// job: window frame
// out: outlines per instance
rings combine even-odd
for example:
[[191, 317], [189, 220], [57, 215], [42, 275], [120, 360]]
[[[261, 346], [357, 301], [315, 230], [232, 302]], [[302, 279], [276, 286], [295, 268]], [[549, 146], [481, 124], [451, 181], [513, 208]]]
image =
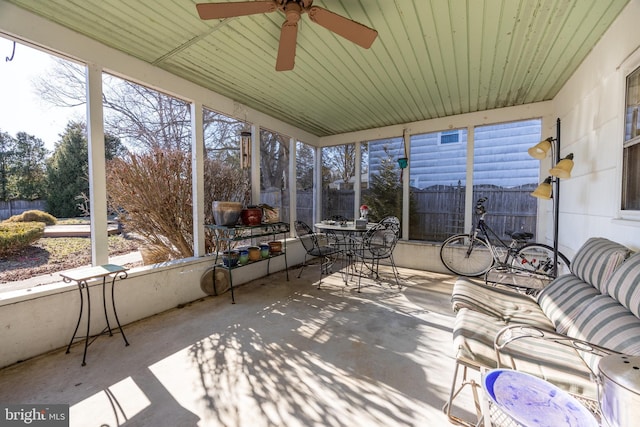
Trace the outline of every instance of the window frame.
[[628, 85], [629, 77], [635, 72], [640, 72], [640, 51], [637, 51], [626, 60], [620, 67], [620, 79], [619, 84], [621, 96], [619, 103], [620, 107], [619, 134], [618, 170], [618, 179], [617, 210], [618, 212], [617, 219], [626, 220], [640, 223], [640, 210], [623, 209], [626, 173], [624, 165], [624, 160], [625, 150], [630, 147], [640, 143], [640, 135], [625, 142], [626, 134], [626, 124], [627, 126], [626, 112]]
[[[635, 147], [634, 150], [639, 148], [634, 146], [640, 145], [640, 128], [636, 127], [634, 131], [634, 124], [637, 126], [640, 107], [640, 65], [630, 73], [625, 76], [624, 109], [624, 131], [622, 155], [621, 205], [621, 210], [626, 211], [638, 212], [640, 209], [628, 209], [624, 206], [628, 204], [626, 195], [627, 191], [629, 173], [636, 176], [638, 175], [638, 169], [629, 171], [626, 158], [628, 151]], [[631, 105], [629, 103], [630, 94], [633, 87], [629, 84], [633, 78], [635, 81], [635, 91], [638, 92], [635, 96], [635, 107], [631, 117], [631, 123], [628, 122], [629, 118], [627, 110]], [[640, 198], [640, 194], [633, 194], [630, 198], [632, 201], [637, 203], [637, 199]], [[628, 127], [631, 126], [631, 134], [627, 140]], [[635, 166], [640, 168], [640, 165]]]

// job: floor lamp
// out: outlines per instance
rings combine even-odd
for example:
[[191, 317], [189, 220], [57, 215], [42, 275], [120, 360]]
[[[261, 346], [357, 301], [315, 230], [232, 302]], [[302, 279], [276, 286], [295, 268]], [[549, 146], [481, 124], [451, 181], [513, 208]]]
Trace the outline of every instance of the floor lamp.
[[549, 176], [531, 193], [532, 196], [543, 199], [553, 199], [553, 218], [554, 222], [553, 245], [554, 257], [553, 276], [557, 278], [558, 244], [559, 216], [560, 184], [560, 179], [570, 178], [573, 165], [573, 153], [571, 153], [561, 160], [560, 155], [560, 147], [561, 125], [560, 119], [558, 117], [556, 129], [556, 138], [550, 137], [540, 142], [528, 150], [529, 155], [540, 160], [544, 159], [550, 150], [552, 153], [552, 167], [549, 171]]

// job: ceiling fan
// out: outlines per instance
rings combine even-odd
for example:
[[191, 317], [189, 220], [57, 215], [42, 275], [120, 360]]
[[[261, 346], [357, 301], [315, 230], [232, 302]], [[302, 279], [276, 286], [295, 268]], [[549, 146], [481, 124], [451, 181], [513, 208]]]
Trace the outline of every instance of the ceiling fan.
[[302, 14], [308, 13], [310, 20], [329, 30], [362, 47], [368, 49], [377, 37], [377, 31], [357, 22], [320, 7], [312, 6], [313, 0], [268, 0], [266, 1], [247, 1], [216, 3], [204, 3], [196, 4], [197, 11], [201, 19], [205, 20], [212, 19], [220, 19], [264, 13], [268, 13], [280, 10], [285, 13], [286, 19], [282, 26], [276, 64], [276, 71], [286, 71], [294, 68], [298, 23]]

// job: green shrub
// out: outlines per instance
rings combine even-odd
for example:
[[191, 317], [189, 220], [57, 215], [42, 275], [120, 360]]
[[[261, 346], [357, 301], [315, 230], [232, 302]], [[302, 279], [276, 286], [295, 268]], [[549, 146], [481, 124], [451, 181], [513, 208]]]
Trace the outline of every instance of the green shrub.
[[12, 252], [16, 252], [29, 246], [41, 238], [44, 233], [45, 224], [42, 222], [5, 222], [0, 223], [0, 255], [4, 256]]
[[57, 220], [54, 216], [46, 212], [38, 210], [29, 210], [17, 215], [15, 215], [6, 220], [6, 222], [42, 222], [48, 225], [56, 225]]

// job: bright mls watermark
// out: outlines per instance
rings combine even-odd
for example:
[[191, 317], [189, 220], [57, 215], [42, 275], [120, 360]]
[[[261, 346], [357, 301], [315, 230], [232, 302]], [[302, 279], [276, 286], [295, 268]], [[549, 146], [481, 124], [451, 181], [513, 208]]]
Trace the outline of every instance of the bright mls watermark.
[[8, 405], [0, 404], [0, 426], [5, 427], [21, 426], [44, 427], [69, 427], [69, 404], [54, 404], [50, 405], [38, 404], [20, 404]]

